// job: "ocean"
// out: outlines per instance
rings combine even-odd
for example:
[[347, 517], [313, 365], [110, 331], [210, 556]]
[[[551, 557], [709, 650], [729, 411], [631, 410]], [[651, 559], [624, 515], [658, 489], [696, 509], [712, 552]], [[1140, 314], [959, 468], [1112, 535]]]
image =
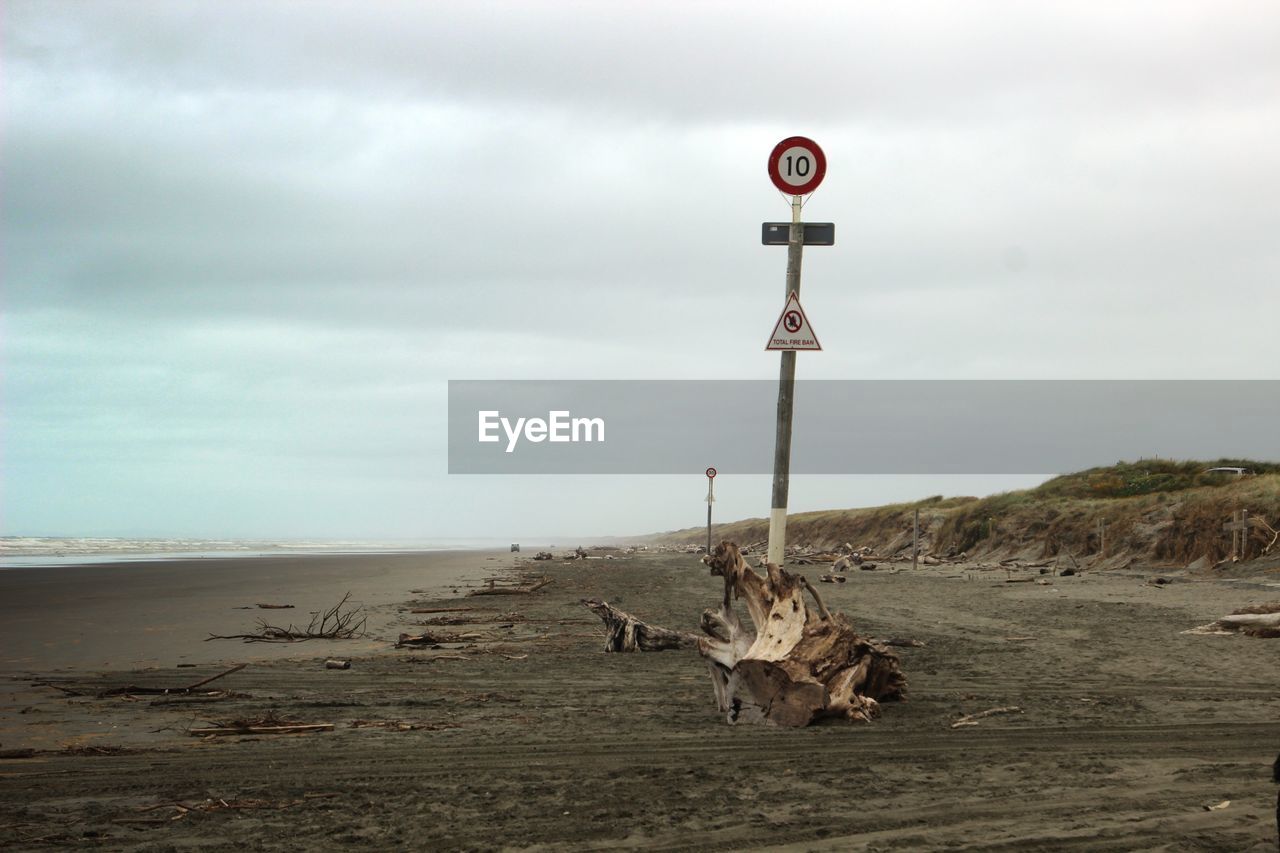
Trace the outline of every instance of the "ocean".
[[510, 547], [511, 541], [490, 539], [446, 538], [430, 540], [257, 540], [235, 539], [70, 537], [34, 537], [0, 536], [0, 569], [121, 562], [284, 555], [388, 553], [502, 549]]

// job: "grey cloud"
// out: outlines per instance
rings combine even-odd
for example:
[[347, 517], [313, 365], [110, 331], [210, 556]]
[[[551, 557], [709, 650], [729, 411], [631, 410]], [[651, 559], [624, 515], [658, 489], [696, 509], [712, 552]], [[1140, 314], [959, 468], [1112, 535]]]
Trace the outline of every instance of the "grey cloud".
[[[816, 114], [912, 116], [926, 102], [931, 114], [962, 121], [974, 111], [1002, 113], [1051, 101], [1057, 109], [1085, 113], [1106, 109], [1154, 108], [1191, 101], [1266, 96], [1258, 65], [1274, 68], [1276, 23], [1265, 3], [1146, 2], [1098, 9], [1071, 4], [949, 3], [873, 6], [815, 2], [799, 10], [770, 3], [648, 3], [638, 6], [587, 3], [479, 2], [453, 5], [386, 3], [373, 15], [363, 5], [348, 3], [271, 4], [230, 2], [172, 5], [104, 2], [90, 5], [14, 4], [19, 30], [10, 40], [19, 58], [52, 63], [67, 73], [113, 73], [137, 86], [189, 89], [377, 90], [393, 97], [550, 104], [632, 114], [639, 110], [687, 122]], [[802, 87], [788, 81], [788, 72], [801, 74]]]
[[[283, 499], [314, 506], [318, 526], [342, 522], [344, 496], [382, 506], [389, 525], [415, 532], [391, 498], [435, 506], [462, 529], [485, 491], [429, 478], [443, 471], [443, 383], [450, 378], [762, 378], [778, 370], [762, 343], [782, 303], [784, 251], [758, 246], [759, 222], [789, 216], [764, 174], [764, 155], [781, 136], [804, 132], [823, 143], [831, 169], [805, 216], [837, 223], [837, 246], [806, 252], [803, 299], [827, 351], [800, 358], [804, 378], [1274, 378], [1273, 345], [1253, 329], [1275, 313], [1280, 51], [1280, 16], [1267, 4], [1138, 3], [1119, 6], [1005, 3], [884, 5], [740, 3], [201, 4], [13, 2], [5, 6], [3, 128], [5, 484], [18, 521], [92, 517], [95, 509], [126, 525], [129, 500], [159, 506], [139, 484], [168, 489], [246, 529]], [[562, 512], [595, 529], [652, 516], [653, 526], [678, 526], [657, 486], [638, 484], [616, 508], [586, 497]], [[839, 501], [839, 486], [796, 483], [797, 500]], [[913, 494], [851, 484], [849, 501]], [[262, 496], [235, 510], [238, 475]], [[497, 515], [520, 516], [521, 501], [503, 496]], [[210, 483], [208, 502], [186, 481]]]

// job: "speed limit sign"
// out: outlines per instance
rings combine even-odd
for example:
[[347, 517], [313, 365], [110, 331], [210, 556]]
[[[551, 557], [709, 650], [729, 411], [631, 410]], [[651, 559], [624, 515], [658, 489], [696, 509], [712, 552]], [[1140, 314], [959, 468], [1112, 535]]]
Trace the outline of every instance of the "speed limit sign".
[[825, 156], [817, 143], [805, 137], [796, 136], [785, 139], [777, 144], [769, 156], [768, 171], [773, 184], [781, 191], [790, 195], [803, 195], [813, 192], [824, 179], [826, 168]]

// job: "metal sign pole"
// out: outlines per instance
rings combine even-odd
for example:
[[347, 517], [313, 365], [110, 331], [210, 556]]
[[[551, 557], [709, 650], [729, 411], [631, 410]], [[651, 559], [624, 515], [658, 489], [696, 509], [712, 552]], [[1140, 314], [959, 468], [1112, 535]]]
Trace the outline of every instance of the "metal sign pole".
[[918, 569], [919, 547], [919, 507], [914, 509], [913, 524], [913, 569]]
[[709, 480], [709, 488], [707, 502], [707, 554], [712, 554], [712, 515], [713, 493], [713, 480]]
[[[786, 519], [789, 489], [789, 473], [795, 381], [796, 351], [782, 351], [777, 410], [777, 420], [767, 561], [781, 566], [784, 560]], [[789, 236], [786, 275], [786, 296], [799, 292], [804, 234], [801, 218], [802, 196], [792, 195], [792, 217]]]
[[707, 553], [709, 556], [712, 552], [712, 506], [714, 502], [714, 479], [717, 473], [715, 467], [709, 467], [705, 472], [708, 479], [708, 491], [706, 500], [707, 504]]

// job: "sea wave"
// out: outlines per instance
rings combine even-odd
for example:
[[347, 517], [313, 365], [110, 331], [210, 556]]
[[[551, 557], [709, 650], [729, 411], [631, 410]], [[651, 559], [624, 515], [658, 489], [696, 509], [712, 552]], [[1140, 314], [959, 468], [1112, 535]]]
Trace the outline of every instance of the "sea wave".
[[110, 562], [132, 559], [163, 559], [170, 558], [255, 556], [281, 554], [369, 553], [417, 551], [470, 550], [505, 548], [509, 543], [485, 539], [377, 540], [282, 539], [278, 540], [90, 537], [38, 537], [0, 536], [0, 567], [13, 567]]

